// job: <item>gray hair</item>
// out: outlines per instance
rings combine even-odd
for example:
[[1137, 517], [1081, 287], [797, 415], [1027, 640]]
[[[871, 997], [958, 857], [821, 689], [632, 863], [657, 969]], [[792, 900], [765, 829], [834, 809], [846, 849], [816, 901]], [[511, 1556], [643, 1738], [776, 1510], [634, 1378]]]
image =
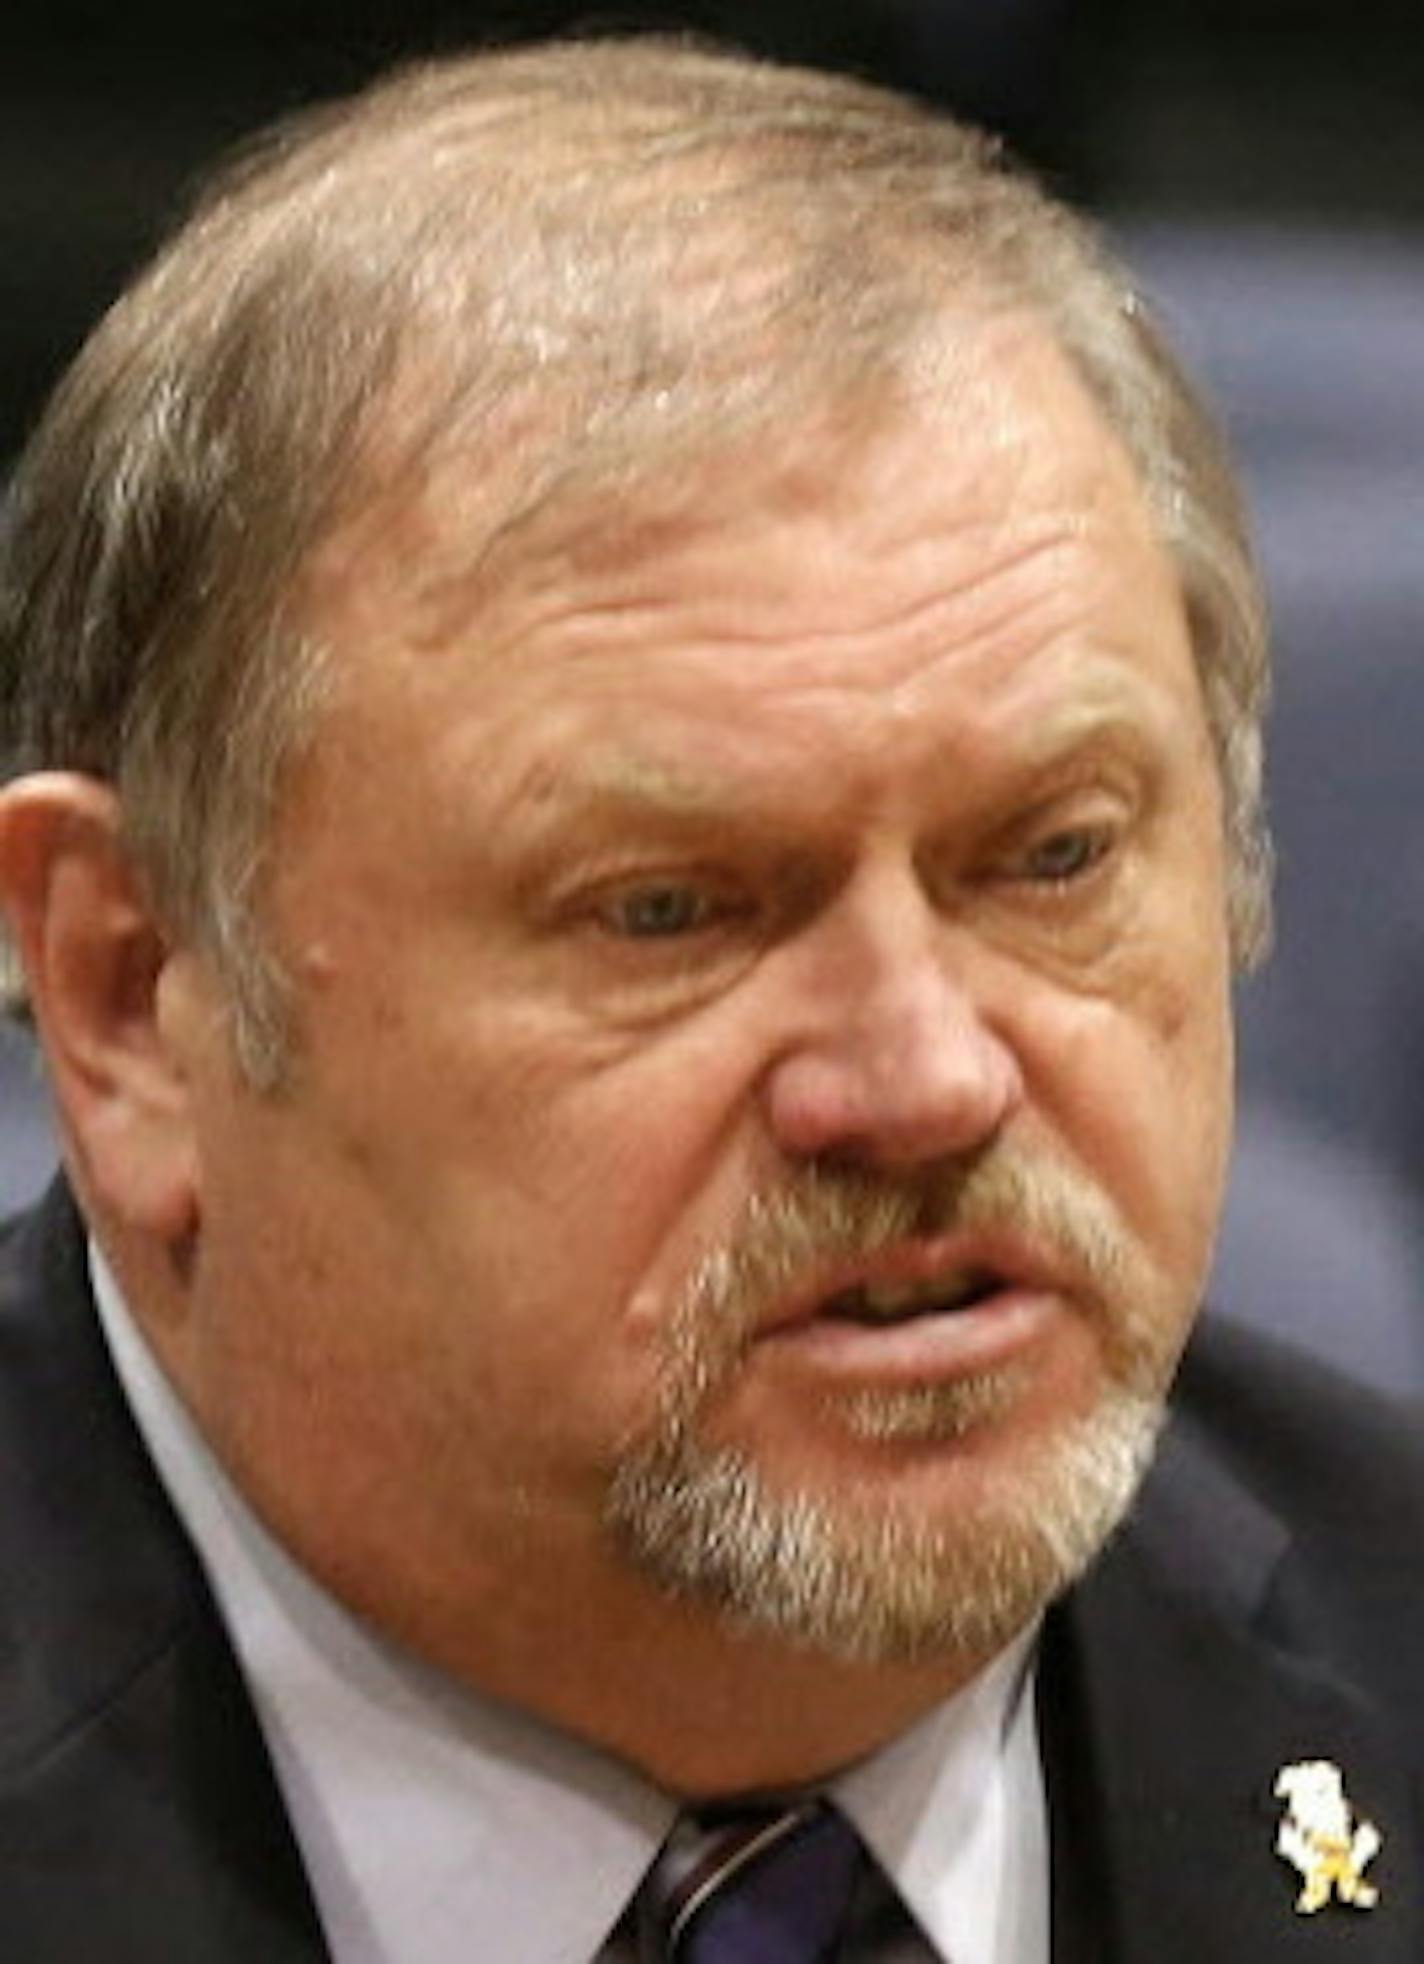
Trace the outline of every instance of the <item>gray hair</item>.
[[1240, 504], [1219, 439], [1136, 295], [1090, 228], [1006, 162], [991, 141], [927, 107], [867, 84], [656, 36], [480, 53], [411, 69], [271, 132], [213, 184], [169, 246], [102, 322], [60, 386], [14, 478], [0, 551], [0, 781], [34, 769], [78, 769], [115, 786], [131, 854], [169, 931], [207, 946], [229, 982], [238, 1055], [255, 1081], [277, 1080], [287, 1016], [281, 974], [258, 929], [264, 847], [280, 782], [310, 730], [334, 663], [302, 615], [302, 574], [315, 544], [392, 497], [414, 496], [441, 462], [459, 457], [481, 515], [469, 559], [492, 565], [532, 517], [594, 490], [632, 496], [653, 471], [884, 393], [956, 299], [1025, 308], [1049, 330], [1130, 456], [1180, 582], [1224, 793], [1234, 948], [1245, 963], [1268, 938], [1269, 866], [1261, 799], [1261, 722], [1267, 689], [1266, 631]]

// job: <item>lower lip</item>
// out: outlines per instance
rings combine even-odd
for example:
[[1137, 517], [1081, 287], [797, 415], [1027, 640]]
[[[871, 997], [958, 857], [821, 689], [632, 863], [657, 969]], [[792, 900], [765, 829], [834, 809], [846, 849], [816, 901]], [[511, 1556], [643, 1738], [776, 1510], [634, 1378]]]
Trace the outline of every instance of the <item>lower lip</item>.
[[983, 1303], [959, 1311], [926, 1315], [880, 1326], [822, 1316], [769, 1331], [759, 1342], [769, 1358], [779, 1355], [822, 1376], [848, 1383], [888, 1386], [957, 1379], [1007, 1367], [1047, 1336], [1053, 1323], [1064, 1314], [1063, 1300], [1054, 1294], [1025, 1289], [1001, 1291]]

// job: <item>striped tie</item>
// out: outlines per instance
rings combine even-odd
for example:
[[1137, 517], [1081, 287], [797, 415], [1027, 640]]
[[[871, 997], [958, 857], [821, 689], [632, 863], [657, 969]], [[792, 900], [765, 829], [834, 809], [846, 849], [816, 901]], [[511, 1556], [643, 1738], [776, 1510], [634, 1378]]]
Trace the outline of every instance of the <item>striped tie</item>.
[[639, 1899], [640, 1957], [686, 1964], [829, 1964], [846, 1923], [863, 1853], [858, 1838], [843, 1818], [824, 1801], [809, 1800], [789, 1806], [751, 1810], [712, 1809], [683, 1815], [648, 1878]]

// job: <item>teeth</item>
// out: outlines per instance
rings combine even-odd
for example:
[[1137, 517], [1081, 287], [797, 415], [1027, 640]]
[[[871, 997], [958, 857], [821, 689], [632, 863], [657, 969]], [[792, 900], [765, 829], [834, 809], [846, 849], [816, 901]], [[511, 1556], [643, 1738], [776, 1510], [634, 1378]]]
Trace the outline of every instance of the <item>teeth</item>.
[[857, 1292], [864, 1309], [874, 1316], [894, 1317], [925, 1306], [932, 1300], [940, 1300], [941, 1292], [937, 1289], [931, 1292], [922, 1284], [899, 1284], [866, 1284]]
[[844, 1292], [834, 1300], [830, 1308], [838, 1315], [864, 1321], [892, 1321], [927, 1312], [944, 1312], [956, 1310], [981, 1295], [990, 1284], [990, 1279], [980, 1271], [962, 1271], [912, 1283], [867, 1283]]

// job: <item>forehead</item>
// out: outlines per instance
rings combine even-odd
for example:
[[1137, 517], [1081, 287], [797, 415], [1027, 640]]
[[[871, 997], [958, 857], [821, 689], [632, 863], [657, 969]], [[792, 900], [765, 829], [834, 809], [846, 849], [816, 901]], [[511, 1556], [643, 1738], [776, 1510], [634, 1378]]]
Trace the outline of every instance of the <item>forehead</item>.
[[471, 451], [443, 461], [417, 494], [374, 504], [315, 553], [302, 594], [306, 620], [336, 657], [344, 693], [459, 681], [491, 685], [539, 651], [568, 660], [636, 640], [641, 626], [674, 613], [672, 639], [695, 646], [706, 622], [747, 645], [849, 638], [918, 609], [941, 610], [947, 640], [977, 633], [1031, 583], [1078, 606], [1121, 604], [1148, 574], [1157, 598], [1175, 606], [1175, 577], [1159, 545], [1134, 468], [1066, 360], [1032, 319], [980, 313], [952, 319], [875, 389], [809, 406], [748, 440], [649, 448], [646, 456], [574, 460], [560, 488], [491, 525], [490, 469]]

